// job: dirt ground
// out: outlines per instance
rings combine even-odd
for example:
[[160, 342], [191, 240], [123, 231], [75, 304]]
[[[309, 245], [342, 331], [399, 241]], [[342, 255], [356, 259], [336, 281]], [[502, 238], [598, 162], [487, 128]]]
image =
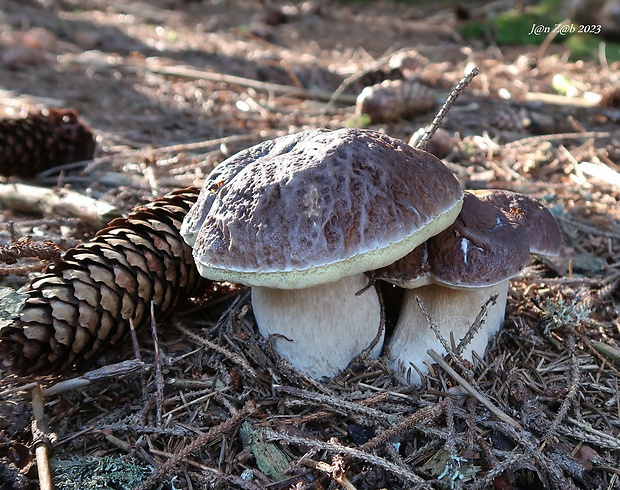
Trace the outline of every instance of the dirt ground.
[[[620, 199], [619, 64], [602, 57], [574, 61], [563, 44], [496, 46], [491, 39], [465, 42], [459, 33], [460, 16], [480, 18], [511, 9], [512, 2], [472, 2], [457, 10], [451, 2], [418, 3], [310, 1], [270, 4], [241, 0], [194, 1], [0, 0], [0, 116], [13, 118], [51, 107], [73, 107], [98, 136], [96, 158], [27, 180], [0, 176], [0, 184], [20, 181], [44, 187], [66, 187], [115, 206], [125, 213], [171, 190], [200, 185], [212, 167], [238, 151], [266, 139], [311, 128], [369, 127], [407, 141], [415, 131], [431, 122], [438, 105], [473, 65], [480, 69], [441, 125], [453, 139], [436, 149], [465, 189], [501, 188], [525, 193], [544, 201], [559, 222], [564, 242], [559, 258], [533, 257], [530, 267], [511, 283], [505, 324], [484, 357], [467, 366], [449, 361], [460, 377], [435, 364], [419, 388], [407, 386], [382, 360], [365, 360], [329, 382], [315, 382], [282, 363], [256, 331], [246, 288], [224, 285], [216, 287], [200, 301], [160, 321], [157, 356], [151, 332], [138, 332], [142, 362], [128, 372], [44, 398], [56, 488], [399, 489], [403, 488], [524, 489], [620, 489]], [[39, 475], [30, 452], [32, 379], [6, 375], [0, 385], [0, 489], [38, 488]], [[36, 242], [50, 240], [62, 251], [90, 239], [97, 229], [78, 217], [22, 211], [0, 206], [0, 247], [27, 237]], [[356, 114], [355, 99], [364, 87], [385, 79], [414, 78], [426, 86], [437, 103], [432, 110], [374, 124]], [[46, 263], [24, 258], [16, 264], [0, 264], [0, 285], [18, 288]], [[123, 349], [104, 353], [94, 368], [136, 358], [130, 341]], [[405, 52], [409, 64], [390, 68], [390, 60]], [[386, 301], [387, 326], [393, 325], [396, 308]], [[47, 389], [75, 372], [59, 378], [39, 378]]]

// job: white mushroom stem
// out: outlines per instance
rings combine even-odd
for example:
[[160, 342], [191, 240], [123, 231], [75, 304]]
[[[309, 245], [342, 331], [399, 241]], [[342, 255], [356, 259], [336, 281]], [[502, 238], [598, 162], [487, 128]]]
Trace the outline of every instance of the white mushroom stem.
[[[371, 344], [381, 328], [381, 306], [375, 286], [368, 287], [368, 278], [362, 273], [334, 282], [303, 289], [286, 290], [263, 287], [252, 287], [252, 305], [259, 329], [262, 335], [271, 341], [276, 351], [298, 369], [314, 377], [334, 377], [346, 368], [349, 363]], [[379, 357], [383, 343], [383, 333], [370, 356]], [[355, 294], [367, 287], [362, 294]]]
[[430, 359], [426, 350], [433, 349], [437, 352], [444, 352], [443, 347], [420, 308], [416, 299], [416, 295], [427, 312], [430, 319], [437, 327], [442, 337], [450, 343], [451, 332], [457, 345], [467, 333], [481, 311], [484, 304], [494, 295], [498, 296], [495, 304], [490, 304], [487, 314], [481, 327], [462, 353], [463, 357], [471, 359], [473, 350], [482, 357], [491, 337], [497, 333], [503, 323], [509, 282], [505, 281], [497, 285], [482, 288], [454, 289], [436, 284], [432, 284], [413, 289], [409, 289], [405, 292], [399, 318], [394, 333], [388, 343], [388, 350], [393, 369], [401, 374], [410, 384], [419, 384], [421, 380], [417, 372], [410, 366], [414, 365], [422, 372], [429, 372], [426, 364]]

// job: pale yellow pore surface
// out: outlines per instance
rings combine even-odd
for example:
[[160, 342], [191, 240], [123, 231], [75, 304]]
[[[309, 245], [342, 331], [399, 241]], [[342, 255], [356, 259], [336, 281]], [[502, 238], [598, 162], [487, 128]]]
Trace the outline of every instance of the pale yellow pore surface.
[[414, 365], [422, 372], [429, 372], [425, 362], [432, 362], [426, 351], [432, 349], [441, 354], [445, 351], [422, 312], [416, 300], [416, 294], [432, 321], [438, 327], [441, 334], [450, 344], [451, 331], [457, 345], [466, 334], [480, 312], [483, 305], [494, 295], [498, 295], [495, 305], [491, 305], [480, 329], [464, 351], [462, 356], [471, 360], [473, 351], [483, 356], [490, 338], [497, 333], [503, 322], [509, 281], [505, 281], [494, 286], [466, 289], [454, 289], [433, 284], [414, 289], [409, 289], [405, 293], [398, 323], [388, 345], [388, 350], [393, 368], [412, 384], [420, 384], [420, 378], [415, 369], [410, 366]]
[[449, 209], [435, 218], [419, 230], [399, 242], [382, 245], [352, 257], [344, 258], [340, 261], [301, 270], [290, 270], [273, 272], [245, 271], [217, 268], [203, 264], [195, 256], [197, 269], [202, 276], [217, 281], [226, 281], [254, 286], [284, 289], [298, 289], [310, 287], [325, 283], [337, 281], [345, 277], [380, 268], [388, 265], [405, 256], [419, 245], [451, 225], [456, 219], [462, 207], [462, 199]]
[[[255, 316], [261, 334], [272, 342], [276, 351], [298, 369], [316, 378], [337, 376], [358, 355], [369, 346], [381, 327], [381, 306], [374, 286], [368, 288], [360, 295], [355, 294], [368, 285], [368, 279], [361, 273], [332, 283], [299, 290], [286, 290], [258, 287], [252, 288], [252, 303]], [[379, 356], [383, 343], [383, 335], [372, 352], [374, 358]]]

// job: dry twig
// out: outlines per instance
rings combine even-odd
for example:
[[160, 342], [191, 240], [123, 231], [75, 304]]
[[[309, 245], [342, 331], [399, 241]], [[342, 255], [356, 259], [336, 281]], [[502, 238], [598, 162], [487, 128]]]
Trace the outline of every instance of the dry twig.
[[153, 302], [151, 301], [150, 305], [151, 313], [151, 333], [153, 341], [153, 345], [155, 361], [155, 390], [156, 412], [156, 426], [161, 428], [162, 424], [163, 403], [164, 397], [163, 392], [165, 383], [164, 380], [162, 366], [162, 361], [160, 353], [157, 329], [157, 324], [155, 320], [155, 311]]
[[57, 245], [51, 241], [36, 242], [29, 238], [25, 238], [11, 244], [0, 247], [0, 262], [7, 264], [15, 264], [20, 258], [35, 258], [42, 261], [58, 261], [61, 255], [61, 251]]
[[31, 391], [33, 415], [32, 429], [33, 443], [35, 450], [40, 489], [43, 490], [53, 490], [53, 485], [49, 461], [49, 448], [50, 442], [48, 422], [44, 412], [43, 393], [38, 383]]
[[426, 147], [428, 142], [433, 136], [441, 124], [448, 112], [464, 89], [479, 72], [478, 67], [473, 67], [469, 72], [465, 74], [450, 93], [430, 125], [426, 130], [423, 136], [417, 141], [416, 148], [424, 150]]
[[252, 415], [257, 411], [257, 407], [253, 402], [249, 401], [239, 410], [228, 419], [220, 424], [211, 428], [206, 432], [181, 449], [181, 450], [159, 467], [144, 481], [133, 490], [147, 490], [169, 472], [175, 468], [193, 452], [213, 440], [224, 435], [226, 433], [237, 426], [244, 419]]
[[428, 355], [436, 362], [458, 383], [472, 396], [474, 397], [497, 417], [505, 423], [518, 430], [522, 430], [521, 425], [496, 406], [483, 394], [478, 391], [443, 360], [444, 359], [432, 349], [428, 351]]
[[360, 450], [369, 451], [382, 445], [390, 441], [399, 435], [404, 431], [425, 424], [439, 416], [444, 412], [446, 404], [446, 399], [427, 407], [423, 408], [408, 416], [402, 421], [391, 428], [383, 431], [378, 435], [371, 439], [360, 447]]
[[551, 444], [557, 430], [560, 425], [566, 416], [570, 407], [574, 402], [579, 392], [580, 386], [580, 368], [578, 359], [576, 353], [575, 339], [573, 334], [569, 332], [567, 337], [571, 368], [570, 371], [570, 384], [568, 392], [562, 401], [560, 408], [557, 413], [543, 438], [542, 444], [540, 446], [541, 451]]
[[315, 439], [276, 432], [270, 429], [266, 429], [265, 435], [272, 440], [278, 440], [290, 444], [294, 444], [309, 447], [314, 449], [323, 450], [361, 460], [385, 469], [393, 474], [403, 481], [416, 484], [417, 488], [430, 490], [431, 486], [420, 477], [409, 469], [395, 464], [381, 457], [357, 449], [342, 445], [335, 441], [325, 442]]
[[106, 202], [90, 198], [78, 192], [67, 189], [52, 189], [17, 183], [0, 184], [0, 204], [9, 209], [37, 213], [42, 213], [49, 216], [73, 216], [79, 218], [95, 228], [101, 228], [113, 219], [121, 216], [122, 212], [116, 207]]
[[392, 423], [396, 423], [403, 419], [401, 416], [386, 413], [382, 411], [353, 402], [347, 401], [340, 397], [325, 395], [304, 390], [290, 386], [275, 385], [273, 388], [276, 393], [282, 393], [300, 398], [307, 401], [322, 405], [326, 405], [331, 407], [337, 411], [343, 411], [346, 413], [353, 413], [362, 415], [374, 419]]
[[205, 338], [198, 335], [187, 328], [177, 323], [176, 327], [183, 335], [195, 342], [209, 349], [211, 349], [221, 354], [240, 367], [253, 378], [257, 377], [256, 371], [253, 369], [245, 358], [235, 353], [231, 352], [223, 347]]

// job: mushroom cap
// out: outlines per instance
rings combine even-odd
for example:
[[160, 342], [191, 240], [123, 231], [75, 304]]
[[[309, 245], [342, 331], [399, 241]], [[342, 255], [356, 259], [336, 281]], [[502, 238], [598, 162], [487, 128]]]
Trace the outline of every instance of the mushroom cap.
[[428, 253], [427, 242], [421, 244], [408, 254], [395, 262], [374, 272], [374, 278], [386, 281], [403, 288], [414, 289], [425, 285], [432, 284], [435, 282], [431, 272], [431, 268], [428, 259]]
[[201, 275], [212, 279], [279, 288], [302, 288], [328, 282], [390, 264], [451, 224], [460, 210], [463, 194], [454, 176], [436, 157], [376, 131], [354, 129], [324, 130], [302, 132], [261, 143], [230, 158], [214, 169], [207, 179], [197, 203], [187, 216], [181, 232], [193, 246], [194, 257]]
[[508, 214], [514, 220], [522, 224], [526, 231], [530, 248], [530, 253], [552, 256], [559, 256], [562, 242], [561, 233], [556, 220], [550, 211], [536, 199], [523, 194], [505, 190], [478, 190], [473, 192], [480, 200], [491, 202], [503, 212]]
[[242, 151], [234, 155], [218, 165], [209, 173], [201, 190], [196, 202], [184, 219], [181, 228], [181, 234], [188, 245], [193, 247], [205, 219], [217, 197], [219, 197], [218, 190], [221, 185], [230, 181], [249, 164], [271, 153], [276, 154], [287, 151], [287, 137], [266, 141]]
[[376, 277], [409, 288], [415, 288], [428, 283], [435, 283], [454, 288], [480, 288], [499, 284], [518, 274], [529, 262], [529, 244], [524, 227], [520, 223], [511, 220], [492, 203], [478, 199], [475, 195], [466, 192], [461, 212], [453, 224], [426, 242], [426, 261], [422, 260], [417, 248], [415, 254], [409, 254], [388, 267], [376, 272]]
[[430, 269], [436, 282], [447, 286], [458, 287], [486, 287], [499, 284], [519, 274], [529, 263], [529, 244], [525, 230], [520, 224], [512, 221], [493, 204], [479, 199], [471, 193], [465, 193], [463, 208], [456, 221], [450, 227], [439, 234], [427, 243]]

